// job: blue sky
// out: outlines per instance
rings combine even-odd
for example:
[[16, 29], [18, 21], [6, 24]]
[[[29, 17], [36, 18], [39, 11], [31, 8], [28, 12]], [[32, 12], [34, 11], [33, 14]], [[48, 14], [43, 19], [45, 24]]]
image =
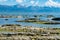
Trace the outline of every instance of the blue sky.
[[49, 7], [53, 6], [56, 7], [60, 7], [60, 0], [0, 0], [0, 5], [13, 5], [20, 4], [20, 5], [28, 7], [29, 6], [51, 6]]

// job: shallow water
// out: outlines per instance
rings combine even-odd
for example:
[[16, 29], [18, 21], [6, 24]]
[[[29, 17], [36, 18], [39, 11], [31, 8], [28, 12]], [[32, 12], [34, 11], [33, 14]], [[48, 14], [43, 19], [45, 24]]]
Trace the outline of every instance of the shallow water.
[[[0, 18], [0, 25], [7, 24], [19, 24], [23, 26], [31, 26], [35, 27], [48, 28], [60, 28], [60, 24], [53, 25], [52, 23], [52, 25], [50, 24], [51, 25], [43, 24], [38, 24], [34, 23], [22, 22], [14, 22], [17, 20], [23, 20], [23, 18], [8, 18], [7, 22], [5, 19], [5, 18]], [[60, 13], [47, 13], [49, 12], [41, 13], [22, 13], [16, 12], [18, 13], [13, 12], [8, 14], [8, 13], [7, 14], [6, 12], [2, 14], [1, 12], [0, 14], [5, 15], [14, 15], [12, 16], [17, 15], [21, 15], [22, 16], [26, 15], [32, 17], [30, 16], [37, 15], [44, 14], [45, 16], [48, 15], [54, 15], [56, 17], [60, 17]], [[42, 18], [40, 19], [44, 19], [46, 18]]]
[[8, 18], [7, 22], [5, 19], [6, 18], [0, 18], [0, 25], [7, 24], [19, 24], [23, 26], [29, 26], [36, 27], [47, 28], [60, 28], [60, 24], [55, 25], [51, 24], [53, 25], [49, 24], [50, 25], [44, 24], [38, 24], [34, 23], [22, 22], [14, 22], [17, 20], [21, 20], [21, 18]]

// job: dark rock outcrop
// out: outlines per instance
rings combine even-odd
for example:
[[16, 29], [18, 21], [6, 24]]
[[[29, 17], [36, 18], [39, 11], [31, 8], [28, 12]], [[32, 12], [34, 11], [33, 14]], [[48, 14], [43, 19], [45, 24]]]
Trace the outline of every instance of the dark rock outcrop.
[[56, 21], [60, 21], [60, 18], [53, 18], [52, 20]]

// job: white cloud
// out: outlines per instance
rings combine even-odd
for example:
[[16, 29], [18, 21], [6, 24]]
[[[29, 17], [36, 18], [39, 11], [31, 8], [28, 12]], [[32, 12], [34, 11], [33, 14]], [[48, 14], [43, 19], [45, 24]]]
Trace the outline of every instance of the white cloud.
[[16, 2], [22, 6], [29, 7], [27, 6], [31, 6], [35, 4], [35, 1], [33, 0], [28, 1], [30, 2], [25, 2], [28, 0], [16, 0]]
[[0, 2], [6, 2], [8, 0], [0, 0]]
[[25, 0], [16, 0], [16, 2], [21, 3]]
[[39, 1], [37, 1], [32, 0], [29, 2], [31, 3], [27, 5], [31, 6], [40, 6], [40, 5]]
[[32, 4], [34, 4], [36, 2], [32, 0], [32, 1], [29, 2]]
[[22, 6], [28, 7], [31, 6], [41, 6], [40, 2], [37, 0], [38, 1], [33, 0], [28, 1], [30, 2], [25, 2], [28, 0], [16, 0], [16, 2]]
[[38, 2], [37, 0], [33, 6], [40, 6], [39, 0]]
[[28, 1], [30, 2], [25, 2], [28, 0], [16, 0], [17, 3], [21, 5], [26, 7], [31, 6], [37, 6], [42, 7], [46, 6], [53, 7], [60, 7], [60, 3], [56, 2], [52, 1], [54, 0], [49, 0], [46, 2], [42, 4], [40, 4], [40, 1], [36, 0], [38, 1], [32, 0]]
[[51, 6], [56, 7], [60, 7], [60, 3], [56, 2], [52, 1], [54, 0], [50, 0], [46, 2], [45, 5], [46, 6], [53, 7]]

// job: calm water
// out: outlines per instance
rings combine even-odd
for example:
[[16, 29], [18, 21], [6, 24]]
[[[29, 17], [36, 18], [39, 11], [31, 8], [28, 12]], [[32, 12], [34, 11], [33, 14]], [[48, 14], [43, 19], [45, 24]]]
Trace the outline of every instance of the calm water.
[[51, 15], [60, 16], [60, 12], [42, 12], [38, 13], [34, 12], [36, 13], [32, 12], [25, 12], [27, 13], [23, 12], [22, 13], [20, 12], [0, 12], [0, 14], [5, 15], [23, 15], [21, 16], [26, 15], [31, 15], [29, 16], [34, 15], [38, 15], [42, 14], [47, 15]]
[[[55, 25], [51, 24], [53, 25], [41, 24], [32, 23], [24, 22], [14, 22], [17, 20], [22, 20], [24, 18], [8, 18], [7, 22], [5, 19], [6, 18], [0, 18], [0, 25], [7, 24], [19, 24], [23, 26], [31, 26], [35, 27], [48, 28], [60, 28], [60, 24]], [[3, 13], [4, 14], [0, 13], [0, 14], [5, 15], [23, 15], [21, 16], [26, 15], [28, 15], [29, 16], [42, 14], [47, 15], [51, 14], [52, 15], [57, 16], [55, 17], [60, 17], [60, 13], [46, 13], [48, 12], [44, 13], [28, 13], [30, 14], [26, 13], [18, 13], [20, 12], [16, 13], [17, 12], [13, 13], [15, 12], [9, 13], [5, 13], [7, 12]]]

